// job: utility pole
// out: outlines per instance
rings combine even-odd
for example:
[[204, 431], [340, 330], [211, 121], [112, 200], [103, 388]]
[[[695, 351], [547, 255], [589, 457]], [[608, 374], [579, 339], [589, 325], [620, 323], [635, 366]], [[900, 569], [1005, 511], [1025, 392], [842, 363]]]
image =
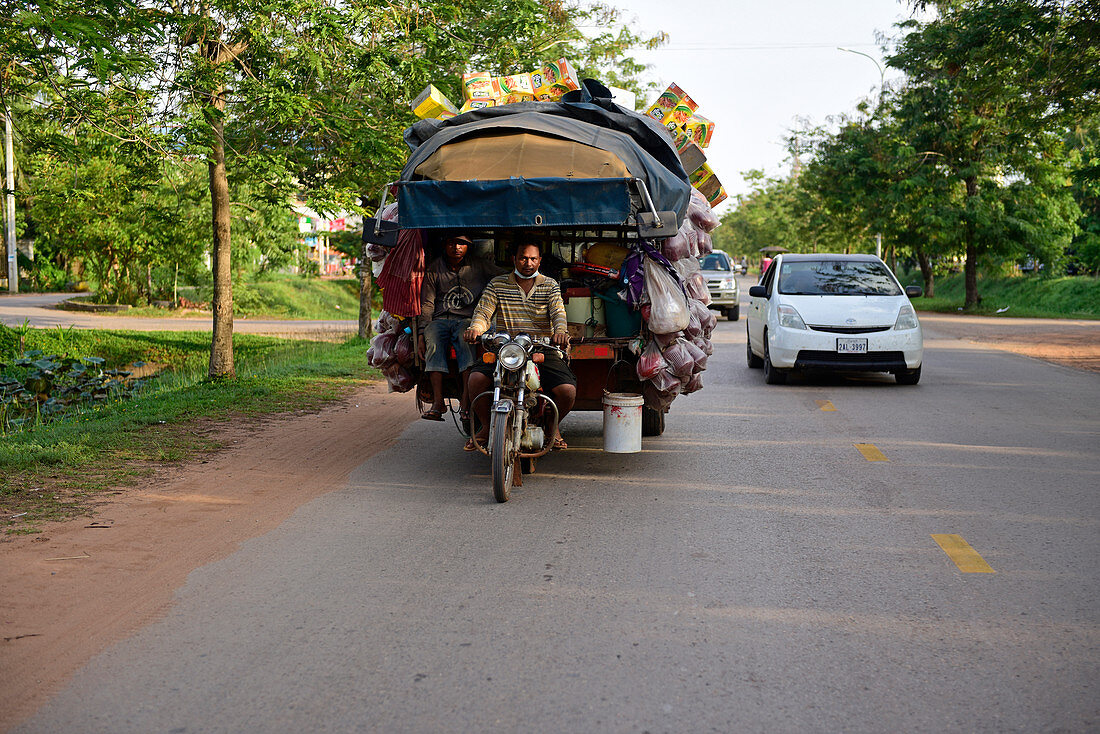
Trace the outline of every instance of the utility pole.
[[876, 233], [876, 255], [880, 260], [882, 256], [882, 237], [881, 233]]
[[18, 293], [18, 265], [15, 232], [14, 162], [12, 133], [11, 110], [10, 106], [5, 106], [5, 152], [6, 174], [6, 216], [5, 237], [7, 261], [8, 289], [9, 293]]

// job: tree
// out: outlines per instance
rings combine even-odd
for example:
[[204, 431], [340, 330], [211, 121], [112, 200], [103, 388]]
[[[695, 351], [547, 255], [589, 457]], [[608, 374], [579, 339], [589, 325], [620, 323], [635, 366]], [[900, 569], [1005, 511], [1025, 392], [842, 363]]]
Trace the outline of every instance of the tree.
[[[1060, 133], [1070, 113], [1095, 104], [1096, 90], [1087, 91], [1096, 77], [1095, 63], [1090, 69], [1078, 68], [1077, 54], [1096, 60], [1098, 35], [1082, 35], [1094, 22], [1085, 3], [1064, 3], [1051, 0], [978, 0], [937, 4], [941, 15], [928, 23], [912, 21], [901, 25], [909, 31], [887, 63], [907, 73], [906, 85], [899, 95], [897, 112], [903, 137], [917, 150], [934, 159], [932, 165], [957, 182], [964, 192], [963, 203], [957, 208], [965, 250], [966, 308], [979, 304], [977, 281], [979, 257], [1002, 253], [1006, 234], [1039, 235], [1033, 228], [1022, 227], [1012, 208], [1013, 195], [1059, 196], [1065, 185], [1057, 162], [1064, 159]], [[1072, 215], [1070, 208], [1059, 205], [1031, 211], [1044, 216], [1062, 244], [1068, 239], [1059, 217]], [[1084, 44], [1079, 50], [1066, 40], [1067, 33]]]

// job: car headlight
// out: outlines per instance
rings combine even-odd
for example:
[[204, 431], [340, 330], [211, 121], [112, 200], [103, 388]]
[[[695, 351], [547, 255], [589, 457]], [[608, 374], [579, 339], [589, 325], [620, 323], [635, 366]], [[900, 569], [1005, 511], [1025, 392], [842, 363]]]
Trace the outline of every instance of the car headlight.
[[894, 328], [896, 330], [907, 330], [916, 329], [919, 325], [915, 312], [912, 306], [907, 304], [902, 306], [899, 312]]
[[526, 360], [526, 352], [519, 344], [511, 343], [502, 347], [498, 354], [498, 360], [502, 366], [510, 370], [516, 370], [523, 366]]
[[777, 310], [780, 326], [788, 328], [805, 330], [807, 328], [802, 318], [794, 307], [787, 305], [779, 305]]

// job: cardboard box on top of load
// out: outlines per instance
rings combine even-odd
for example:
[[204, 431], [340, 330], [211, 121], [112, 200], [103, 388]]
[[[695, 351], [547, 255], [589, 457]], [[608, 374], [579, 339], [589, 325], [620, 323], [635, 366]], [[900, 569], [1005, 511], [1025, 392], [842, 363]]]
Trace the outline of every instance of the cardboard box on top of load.
[[475, 98], [473, 99], [468, 99], [465, 101], [460, 109], [460, 113], [464, 113], [472, 110], [493, 107], [498, 104], [498, 100], [490, 98]]
[[684, 130], [688, 119], [692, 117], [698, 106], [690, 97], [685, 95], [669, 113], [663, 120], [663, 124], [671, 130]]
[[702, 184], [709, 178], [714, 176], [714, 172], [708, 165], [704, 164], [694, 171], [689, 173], [688, 179], [690, 184], [696, 188], [702, 190]]
[[699, 147], [704, 148], [708, 147], [715, 127], [714, 122], [701, 115], [693, 114], [688, 120], [685, 126], [685, 129], [690, 137]]
[[464, 73], [462, 76], [464, 99], [497, 99], [502, 95], [493, 75], [489, 71]]
[[531, 74], [536, 99], [543, 101], [557, 100], [563, 94], [569, 91], [580, 89], [580, 82], [576, 70], [570, 62], [563, 57], [554, 62], [543, 65], [540, 71]]
[[723, 186], [720, 186], [717, 192], [712, 197], [708, 197], [708, 201], [712, 208], [723, 201], [728, 197], [727, 193]]
[[663, 123], [665, 118], [676, 106], [686, 94], [679, 86], [673, 83], [664, 91], [646, 111], [645, 114], [653, 119]]
[[420, 119], [444, 119], [455, 116], [459, 110], [433, 85], [429, 84], [416, 98], [411, 105], [413, 111]]

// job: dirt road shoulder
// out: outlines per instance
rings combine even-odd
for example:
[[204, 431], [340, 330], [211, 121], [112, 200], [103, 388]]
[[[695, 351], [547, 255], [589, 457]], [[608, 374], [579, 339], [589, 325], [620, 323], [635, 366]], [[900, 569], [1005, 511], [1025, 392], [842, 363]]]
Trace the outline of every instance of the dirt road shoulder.
[[103, 505], [95, 518], [53, 524], [38, 535], [9, 538], [0, 544], [0, 587], [6, 591], [0, 605], [0, 685], [5, 693], [0, 709], [0, 729], [8, 729], [37, 709], [72, 673], [102, 650], [165, 614], [190, 571], [229, 555], [244, 541], [276, 527], [302, 504], [342, 485], [354, 467], [391, 445], [415, 416], [411, 395], [387, 394], [384, 383], [361, 388], [344, 401], [315, 414], [266, 420], [257, 425], [231, 424], [219, 439], [231, 446], [201, 463], [167, 470]]

